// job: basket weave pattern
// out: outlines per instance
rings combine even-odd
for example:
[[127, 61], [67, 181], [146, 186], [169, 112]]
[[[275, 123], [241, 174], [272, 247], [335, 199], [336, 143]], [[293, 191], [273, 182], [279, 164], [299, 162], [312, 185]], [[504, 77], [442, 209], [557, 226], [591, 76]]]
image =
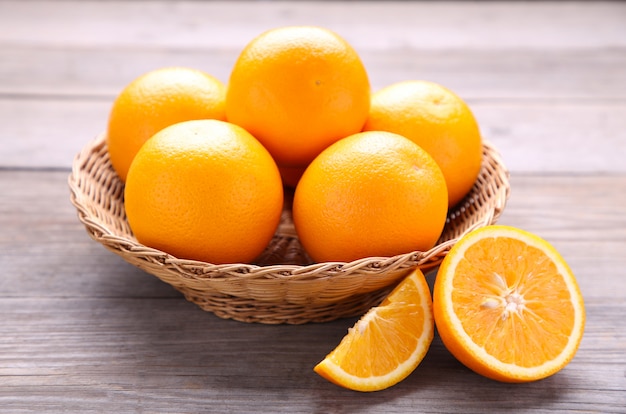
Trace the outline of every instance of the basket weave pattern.
[[280, 224], [270, 244], [254, 264], [214, 264], [177, 258], [164, 252], [140, 244], [133, 235], [126, 219], [123, 200], [124, 186], [111, 166], [107, 151], [105, 135], [101, 134], [84, 148], [75, 158], [69, 180], [71, 202], [76, 207], [79, 218], [92, 238], [130, 263], [159, 278], [184, 294], [186, 299], [221, 317], [247, 322], [299, 324], [309, 322], [319, 322], [360, 315], [380, 302], [402, 276], [416, 267], [427, 270], [438, 265], [458, 238], [476, 228], [495, 223], [504, 208], [510, 192], [508, 172], [495, 148], [486, 141], [483, 145], [483, 165], [476, 184], [464, 200], [449, 213], [444, 230], [436, 246], [425, 253], [417, 251], [391, 257], [370, 257], [347, 263], [312, 263], [300, 245], [291, 219], [290, 200], [287, 196]]

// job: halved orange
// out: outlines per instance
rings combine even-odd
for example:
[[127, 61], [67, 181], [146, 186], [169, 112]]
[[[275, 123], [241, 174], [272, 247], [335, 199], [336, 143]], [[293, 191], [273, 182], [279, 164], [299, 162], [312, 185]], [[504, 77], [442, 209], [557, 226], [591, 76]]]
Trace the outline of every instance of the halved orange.
[[526, 382], [542, 379], [555, 373], [569, 363], [576, 353], [583, 335], [585, 320], [584, 302], [575, 277], [566, 262], [553, 246], [539, 236], [513, 227], [494, 225], [473, 231], [459, 240], [443, 260], [436, 278], [433, 294], [434, 315], [438, 332], [446, 348], [461, 362], [474, 371], [489, 378], [506, 382]]
[[331, 382], [343, 387], [358, 391], [378, 391], [396, 384], [408, 376], [421, 362], [430, 346], [434, 333], [434, 321], [432, 311], [432, 301], [430, 291], [422, 272], [418, 268], [403, 279], [383, 301], [380, 305], [369, 310], [348, 332], [337, 347], [321, 361], [313, 370]]

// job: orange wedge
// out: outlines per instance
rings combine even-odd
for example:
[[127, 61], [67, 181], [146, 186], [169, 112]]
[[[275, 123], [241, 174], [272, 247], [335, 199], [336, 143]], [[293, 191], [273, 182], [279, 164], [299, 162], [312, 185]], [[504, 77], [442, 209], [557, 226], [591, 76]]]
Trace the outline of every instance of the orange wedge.
[[434, 324], [431, 295], [423, 273], [418, 268], [405, 277], [383, 301], [380, 305], [369, 310], [348, 332], [337, 347], [322, 361], [313, 370], [331, 382], [343, 387], [358, 391], [376, 391], [385, 389], [403, 380], [417, 367], [424, 357], [432, 341], [434, 333]]
[[573, 273], [555, 248], [538, 236], [513, 227], [494, 225], [475, 230], [464, 237], [452, 248], [440, 266], [436, 279], [433, 293], [435, 322], [444, 345], [459, 361], [474, 371], [489, 378], [506, 382], [526, 382], [542, 379], [555, 373], [569, 363], [576, 353], [583, 335], [585, 316], [583, 299]]

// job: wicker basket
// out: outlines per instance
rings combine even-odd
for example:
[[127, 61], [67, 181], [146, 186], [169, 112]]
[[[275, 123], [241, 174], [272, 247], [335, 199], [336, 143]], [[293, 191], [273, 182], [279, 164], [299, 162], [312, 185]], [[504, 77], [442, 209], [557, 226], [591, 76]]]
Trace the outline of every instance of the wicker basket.
[[402, 276], [417, 266], [425, 270], [437, 266], [458, 238], [473, 229], [494, 223], [503, 210], [509, 195], [509, 174], [496, 150], [488, 142], [483, 145], [483, 165], [475, 186], [461, 204], [449, 212], [443, 234], [435, 247], [425, 252], [416, 251], [392, 257], [370, 257], [347, 263], [313, 263], [301, 248], [293, 226], [289, 200], [286, 200], [281, 222], [271, 243], [254, 264], [226, 264], [220, 265], [181, 259], [138, 243], [133, 235], [126, 219], [123, 201], [124, 186], [112, 168], [107, 151], [105, 137], [103, 133], [87, 145], [75, 158], [69, 180], [71, 201], [78, 211], [78, 216], [91, 237], [132, 264], [157, 277], [183, 293], [186, 299], [221, 317], [247, 322], [299, 324], [309, 322], [319, 322], [360, 315], [380, 302]]

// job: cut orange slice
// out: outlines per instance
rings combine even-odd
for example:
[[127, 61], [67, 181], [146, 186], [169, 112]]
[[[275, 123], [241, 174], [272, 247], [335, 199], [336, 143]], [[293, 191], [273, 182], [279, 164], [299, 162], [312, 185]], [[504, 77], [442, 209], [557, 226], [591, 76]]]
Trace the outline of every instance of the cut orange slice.
[[434, 333], [434, 323], [431, 294], [423, 273], [418, 269], [412, 272], [399, 283], [380, 305], [369, 310], [348, 332], [337, 347], [322, 361], [313, 370], [331, 382], [343, 387], [358, 391], [378, 391], [396, 384], [408, 376], [421, 362], [430, 346]]
[[489, 378], [506, 382], [526, 382], [542, 379], [555, 373], [569, 363], [576, 353], [583, 334], [585, 319], [584, 302], [574, 275], [560, 254], [546, 241], [535, 235], [513, 227], [495, 225], [481, 228], [470, 233], [457, 242], [444, 259], [437, 274], [433, 292], [435, 323], [444, 345], [458, 360], [472, 370]]

